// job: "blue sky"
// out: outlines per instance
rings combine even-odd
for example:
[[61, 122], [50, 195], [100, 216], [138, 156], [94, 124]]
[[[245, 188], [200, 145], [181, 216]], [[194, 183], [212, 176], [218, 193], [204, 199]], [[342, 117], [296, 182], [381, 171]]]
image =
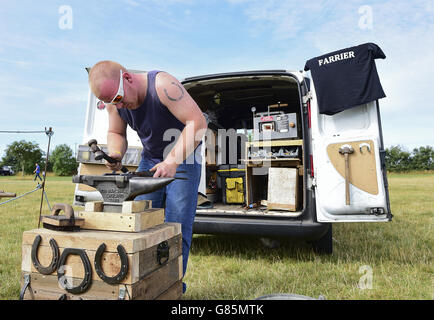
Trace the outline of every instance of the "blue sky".
[[[434, 109], [431, 104], [434, 99], [434, 1], [333, 1], [237, 0], [154, 0], [24, 1], [0, 0], [0, 89], [1, 101], [0, 130], [42, 130], [46, 127], [53, 127], [52, 147], [66, 142], [73, 150], [82, 139], [88, 91], [87, 74], [84, 68], [106, 59], [118, 61], [128, 68], [146, 70], [157, 69], [167, 71], [179, 79], [190, 76], [221, 72], [267, 69], [302, 70], [307, 59], [329, 52], [367, 42], [374, 42], [382, 48], [388, 58], [376, 61], [382, 84], [387, 97], [380, 100], [385, 146], [402, 145], [409, 149], [434, 144]], [[0, 136], [0, 157], [9, 143], [21, 139], [37, 142], [45, 152], [48, 140], [45, 134], [2, 134]], [[61, 11], [64, 5], [71, 11]]]

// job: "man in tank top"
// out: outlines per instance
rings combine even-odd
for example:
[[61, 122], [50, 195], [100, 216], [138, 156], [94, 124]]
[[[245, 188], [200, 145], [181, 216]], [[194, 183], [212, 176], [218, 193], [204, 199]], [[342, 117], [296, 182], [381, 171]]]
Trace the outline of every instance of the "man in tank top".
[[[187, 177], [186, 180], [177, 179], [165, 187], [155, 192], [139, 196], [136, 200], [148, 199], [152, 201], [152, 206], [158, 208], [165, 208], [165, 222], [180, 222], [182, 226], [183, 248], [183, 271], [185, 275], [191, 242], [193, 225], [196, 210], [201, 168], [200, 151], [198, 147], [207, 127], [205, 118], [201, 110], [179, 81], [167, 72], [151, 71], [144, 73], [136, 73], [130, 72], [121, 65], [112, 61], [101, 61], [92, 67], [89, 73], [89, 83], [92, 91], [97, 98], [106, 103], [109, 116], [109, 125], [107, 139], [107, 144], [109, 156], [121, 161], [127, 149], [126, 129], [128, 125], [137, 132], [141, 140], [143, 147], [138, 171], [153, 171], [155, 177]], [[121, 170], [121, 162], [114, 164], [106, 162], [106, 166], [112, 170]], [[175, 138], [171, 141], [166, 137], [171, 136]], [[187, 287], [183, 282], [183, 292]], [[186, 173], [176, 173], [182, 170]], [[174, 135], [177, 131], [179, 136]]]

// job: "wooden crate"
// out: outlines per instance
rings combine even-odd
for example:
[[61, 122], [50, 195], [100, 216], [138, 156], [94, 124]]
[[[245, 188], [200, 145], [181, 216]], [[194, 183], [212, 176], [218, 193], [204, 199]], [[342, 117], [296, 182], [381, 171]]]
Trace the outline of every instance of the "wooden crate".
[[[22, 259], [22, 280], [21, 284], [23, 288], [25, 276], [30, 276], [30, 285], [24, 295], [24, 299], [57, 299], [61, 297], [69, 299], [118, 299], [120, 295], [126, 299], [179, 299], [182, 294], [182, 246], [181, 225], [177, 223], [164, 223], [137, 233], [85, 230], [74, 232], [55, 231], [41, 228], [23, 232]], [[35, 258], [45, 267], [49, 265], [53, 256], [49, 240], [54, 239], [59, 249], [59, 258], [67, 248], [78, 249], [85, 252], [90, 264], [89, 285], [84, 292], [72, 293], [61, 286], [58, 276], [65, 269], [64, 276], [60, 279], [66, 279], [73, 286], [77, 286], [86, 278], [84, 264], [78, 255], [72, 254], [67, 257], [62, 269], [59, 265], [52, 273], [45, 275], [38, 272], [32, 261], [32, 245], [39, 235], [41, 239]], [[95, 264], [95, 258], [98, 249], [103, 242], [106, 246], [100, 260], [102, 270], [107, 277], [113, 277], [121, 271], [121, 259], [117, 249], [119, 244], [124, 248], [128, 262], [128, 268], [124, 278], [116, 284], [111, 284], [102, 280], [96, 271]], [[158, 258], [165, 250], [159, 250], [164, 243], [169, 246], [168, 255]]]
[[124, 201], [121, 208], [121, 212], [104, 212], [103, 201], [87, 202], [85, 205], [85, 211], [81, 211], [77, 213], [77, 218], [85, 219], [81, 229], [100, 230], [120, 231], [131, 232], [140, 232], [156, 225], [163, 224], [164, 222], [164, 209], [160, 208], [151, 208], [151, 201], [147, 200], [143, 200], [141, 201]]

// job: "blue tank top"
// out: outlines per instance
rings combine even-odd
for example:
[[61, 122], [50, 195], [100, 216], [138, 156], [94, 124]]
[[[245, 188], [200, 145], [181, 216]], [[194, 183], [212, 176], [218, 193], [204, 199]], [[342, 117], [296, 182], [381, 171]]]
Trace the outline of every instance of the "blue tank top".
[[[136, 110], [121, 109], [117, 109], [120, 116], [132, 129], [136, 131], [143, 145], [142, 156], [160, 163], [169, 151], [164, 149], [177, 138], [185, 126], [182, 122], [178, 120], [160, 100], [155, 87], [155, 79], [158, 72], [161, 72], [156, 70], [148, 72], [147, 77], [148, 83], [146, 96], [144, 101]], [[176, 130], [171, 130], [168, 136], [169, 141], [163, 141], [164, 132], [170, 129], [178, 129]], [[172, 132], [177, 134], [172, 134]]]

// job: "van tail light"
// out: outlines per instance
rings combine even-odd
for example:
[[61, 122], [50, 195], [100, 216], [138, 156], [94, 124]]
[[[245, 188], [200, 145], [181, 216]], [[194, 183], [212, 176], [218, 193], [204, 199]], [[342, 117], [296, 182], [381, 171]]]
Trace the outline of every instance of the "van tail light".
[[313, 179], [314, 175], [314, 170], [313, 161], [313, 157], [314, 156], [310, 155], [310, 174]]
[[307, 102], [308, 119], [308, 128], [311, 129], [311, 108], [310, 101]]

